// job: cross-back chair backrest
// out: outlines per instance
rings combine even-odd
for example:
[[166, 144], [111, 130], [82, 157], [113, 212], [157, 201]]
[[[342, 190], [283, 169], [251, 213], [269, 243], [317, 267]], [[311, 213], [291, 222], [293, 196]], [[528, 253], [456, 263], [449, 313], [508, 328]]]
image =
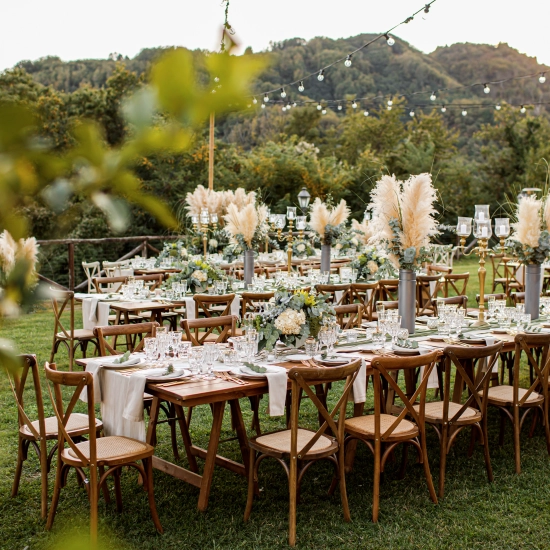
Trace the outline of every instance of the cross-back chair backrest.
[[[291, 368], [288, 372], [288, 377], [291, 383], [292, 404], [290, 421], [291, 437], [291, 457], [295, 457], [299, 460], [306, 454], [329, 428], [341, 446], [344, 440], [344, 425], [346, 414], [346, 406], [350, 392], [361, 365], [362, 360], [358, 359], [344, 366], [331, 368], [313, 368], [299, 367]], [[297, 436], [299, 427], [299, 411], [302, 392], [306, 394], [317, 409], [320, 417], [324, 421], [315, 434], [302, 449], [298, 448]], [[334, 382], [345, 379], [344, 387], [335, 406], [329, 411], [326, 404], [322, 402], [311, 388], [312, 384]]]
[[[231, 305], [235, 297], [235, 294], [216, 295], [196, 294], [192, 297], [195, 303], [195, 317], [198, 318], [201, 314], [208, 318], [231, 315]], [[224, 307], [223, 311], [211, 309], [216, 306], [217, 307]]]
[[469, 278], [469, 273], [464, 273], [462, 274], [448, 274], [443, 276], [444, 282], [444, 296], [449, 297], [450, 290], [458, 295], [465, 295]]
[[[78, 458], [85, 465], [97, 465], [95, 410], [93, 388], [93, 375], [88, 372], [73, 372], [57, 371], [55, 364], [45, 363], [45, 372], [48, 383], [48, 390], [56, 417], [58, 421], [58, 440], [59, 450], [63, 449], [66, 442]], [[66, 428], [74, 409], [83, 391], [87, 393], [87, 401], [89, 456], [85, 456], [70, 436]], [[62, 387], [75, 388], [66, 407], [64, 405]], [[53, 386], [53, 393], [50, 385]]]
[[112, 347], [107, 338], [111, 337], [126, 336], [133, 336], [140, 335], [141, 339], [134, 347], [132, 338], [126, 338], [127, 349], [132, 352], [138, 352], [143, 350], [145, 337], [156, 337], [156, 328], [160, 325], [156, 322], [143, 322], [139, 323], [120, 325], [98, 326], [93, 328], [94, 334], [98, 340], [100, 356], [113, 355], [118, 355], [122, 353]]
[[351, 303], [358, 302], [363, 305], [363, 315], [368, 321], [372, 321], [373, 304], [376, 296], [376, 292], [378, 287], [378, 283], [352, 283], [350, 290], [350, 299]]
[[334, 308], [336, 315], [336, 319], [341, 329], [361, 328], [363, 316], [363, 308], [362, 304], [354, 303], [356, 304], [351, 304], [336, 306]]
[[[336, 305], [344, 305], [350, 303], [350, 292], [351, 284], [318, 284], [314, 287], [319, 294], [324, 294], [329, 296], [326, 302]], [[341, 293], [341, 295], [337, 300], [337, 294]]]
[[[494, 345], [481, 347], [448, 346], [443, 350], [445, 367], [443, 400], [443, 423], [453, 423], [457, 421], [467, 408], [476, 405], [478, 410], [484, 415], [487, 409], [488, 393], [493, 368], [498, 359], [503, 346], [502, 341]], [[449, 419], [449, 402], [461, 404], [461, 408]], [[451, 395], [451, 382], [453, 366], [455, 370], [453, 391]], [[468, 396], [464, 403], [462, 403], [462, 396], [464, 388], [467, 392]], [[477, 360], [477, 373], [474, 373], [474, 364]]]
[[[518, 271], [524, 266], [514, 258], [507, 257], [503, 259], [505, 275], [507, 286], [511, 283], [515, 283], [519, 284], [517, 277]], [[511, 265], [512, 262], [516, 265]]]
[[[384, 441], [389, 437], [407, 416], [411, 417], [419, 427], [424, 426], [426, 393], [429, 375], [433, 369], [438, 358], [438, 352], [436, 351], [427, 354], [418, 356], [393, 358], [385, 357], [375, 357], [371, 364], [373, 372], [375, 427], [375, 438]], [[386, 403], [382, 397], [383, 393], [382, 384], [387, 384], [389, 390], [394, 392], [403, 404], [403, 408], [392, 424], [381, 434], [381, 414], [385, 414]], [[392, 372], [399, 370], [413, 370], [424, 366], [423, 374], [413, 395], [409, 398], [399, 386]], [[413, 408], [416, 403], [419, 405], [418, 409]]]
[[128, 277], [124, 276], [108, 276], [106, 277], [94, 277], [92, 280], [94, 286], [98, 294], [107, 293], [116, 291], [123, 285], [127, 283]]
[[[524, 334], [520, 333], [515, 336], [515, 350], [513, 380], [513, 406], [523, 406], [534, 391], [539, 392], [544, 396], [545, 400], [548, 399], [548, 379], [550, 371], [550, 357], [548, 352], [550, 345], [550, 334]], [[533, 373], [532, 383], [523, 396], [519, 398], [521, 358], [523, 351], [528, 361], [528, 366], [532, 369]], [[541, 349], [540, 364], [533, 353], [533, 348]]]
[[525, 301], [525, 292], [515, 292], [510, 294], [510, 296], [515, 307], [518, 304], [526, 302]]
[[398, 301], [378, 301], [377, 304], [381, 304], [383, 305], [385, 310], [392, 309], [398, 309]]
[[416, 277], [417, 299], [417, 315], [423, 315], [427, 313], [433, 313], [432, 301], [437, 298], [438, 293], [442, 291], [443, 286], [440, 280], [440, 276], [438, 275], [431, 276], [423, 275], [419, 275]]
[[427, 266], [427, 274], [430, 275], [441, 275], [441, 276], [452, 273], [453, 268], [451, 267], [446, 266], [442, 265], [431, 264]]
[[301, 276], [303, 276], [311, 269], [313, 269], [320, 270], [321, 266], [322, 265], [318, 262], [308, 261], [304, 261], [298, 265], [299, 272]]
[[489, 256], [491, 261], [493, 272], [493, 279], [500, 278], [505, 278], [505, 265], [502, 260], [505, 258], [505, 254], [500, 254], [492, 254]]
[[444, 305], [456, 305], [461, 308], [467, 311], [467, 307], [468, 297], [466, 296], [453, 296], [451, 297], [443, 298], [439, 298], [432, 301], [432, 303], [434, 310], [434, 315], [438, 317], [439, 313], [437, 307], [437, 300], [443, 300]]
[[[66, 291], [50, 287], [50, 294], [52, 301], [52, 306], [55, 319], [54, 334], [61, 333], [65, 336], [64, 337], [71, 340], [74, 339], [74, 293], [71, 291]], [[69, 317], [67, 327], [67, 321], [66, 316], [67, 312]]]
[[243, 319], [246, 312], [256, 312], [257, 306], [267, 302], [274, 297], [274, 292], [243, 292], [241, 296], [242, 300], [241, 305], [241, 315]]
[[397, 301], [398, 297], [398, 286], [399, 282], [398, 279], [380, 279], [378, 282], [378, 289], [377, 294], [376, 301]]
[[[210, 335], [216, 336], [215, 343], [223, 343], [227, 342], [228, 338], [235, 335], [237, 316], [227, 315], [226, 316], [205, 318], [190, 320], [186, 319], [182, 320], [181, 325], [185, 333], [187, 341], [191, 342], [193, 346], [198, 346], [203, 345], [205, 341], [213, 341]], [[214, 331], [218, 331], [217, 335]]]
[[149, 289], [154, 290], [160, 287], [164, 280], [164, 275], [162, 274], [139, 275], [134, 277], [135, 280], [143, 280], [144, 284], [149, 283]]
[[87, 279], [88, 285], [88, 293], [91, 293], [94, 287], [92, 279], [100, 275], [100, 261], [91, 262], [87, 262], [83, 261], [82, 266]]
[[[20, 427], [26, 426], [37, 441], [46, 435], [44, 407], [37, 361], [35, 355], [21, 355], [19, 358], [21, 362], [21, 368], [11, 374], [8, 370], [8, 378], [18, 410], [18, 422]], [[28, 416], [24, 406], [24, 392], [29, 378], [32, 380], [35, 397], [35, 403], [38, 420], [38, 429], [33, 425], [31, 420]]]
[[[497, 300], [505, 300], [507, 297], [505, 293], [493, 293], [491, 294], [484, 294], [484, 301], [485, 305], [488, 301], [489, 296], [490, 297], [494, 297], [496, 301]], [[480, 295], [476, 293], [476, 301], [478, 305], [480, 300]]]

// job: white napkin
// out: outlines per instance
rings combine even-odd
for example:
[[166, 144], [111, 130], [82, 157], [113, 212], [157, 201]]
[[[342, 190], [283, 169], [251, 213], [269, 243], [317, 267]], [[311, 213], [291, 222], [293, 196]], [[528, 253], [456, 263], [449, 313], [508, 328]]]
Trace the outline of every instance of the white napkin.
[[[439, 388], [439, 381], [437, 371], [437, 365], [435, 365], [430, 374], [428, 378], [427, 388], [430, 389]], [[433, 349], [420, 347], [416, 350], [418, 350], [420, 355], [424, 355], [429, 353], [433, 351]], [[420, 379], [422, 379], [424, 371], [424, 366], [422, 366], [420, 370]]]
[[270, 371], [265, 373], [268, 382], [269, 400], [267, 412], [271, 416], [282, 416], [285, 412], [285, 407], [287, 387], [288, 377], [286, 368], [272, 365], [265, 363], [257, 363], [257, 365], [266, 367]]
[[364, 403], [366, 400], [366, 364], [365, 359], [361, 356], [361, 365], [358, 373], [353, 384], [352, 389], [349, 395], [349, 401], [353, 401], [355, 403]]
[[83, 328], [87, 330], [92, 330], [96, 326], [107, 326], [110, 307], [109, 303], [100, 301], [99, 298], [94, 297], [92, 298], [85, 298], [82, 303]]
[[[467, 336], [467, 340], [469, 338], [474, 338], [481, 339], [485, 340], [485, 342], [487, 346], [491, 346], [495, 344], [497, 340], [493, 337], [489, 336], [485, 334], [481, 334], [473, 335], [473, 334]], [[492, 370], [493, 373], [498, 373], [498, 360], [493, 367]]]

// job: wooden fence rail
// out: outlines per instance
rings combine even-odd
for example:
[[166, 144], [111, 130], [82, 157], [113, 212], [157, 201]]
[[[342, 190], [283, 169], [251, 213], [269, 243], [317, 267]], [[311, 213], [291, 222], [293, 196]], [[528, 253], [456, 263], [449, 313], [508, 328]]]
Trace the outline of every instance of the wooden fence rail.
[[60, 288], [71, 290], [81, 290], [87, 286], [87, 279], [75, 286], [75, 265], [74, 258], [75, 246], [79, 244], [94, 244], [115, 243], [140, 242], [136, 247], [116, 261], [121, 261], [132, 258], [136, 255], [141, 255], [146, 258], [149, 251], [157, 255], [160, 251], [149, 242], [152, 241], [167, 241], [180, 239], [183, 237], [176, 235], [171, 235], [167, 236], [144, 236], [116, 237], [89, 239], [70, 239], [38, 240], [37, 243], [41, 246], [63, 245], [67, 246], [69, 274], [69, 284], [68, 288], [38, 273], [39, 279]]

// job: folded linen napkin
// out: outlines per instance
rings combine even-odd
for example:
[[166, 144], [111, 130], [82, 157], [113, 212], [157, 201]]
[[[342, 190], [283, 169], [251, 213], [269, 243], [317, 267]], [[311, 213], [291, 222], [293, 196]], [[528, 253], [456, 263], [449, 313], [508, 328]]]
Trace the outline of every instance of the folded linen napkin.
[[[439, 388], [439, 382], [437, 370], [437, 364], [432, 370], [428, 378], [427, 388], [432, 389]], [[429, 348], [423, 347], [419, 347], [418, 350], [420, 355], [424, 355], [429, 353], [434, 350]], [[424, 369], [424, 365], [420, 370], [420, 377], [422, 380]]]
[[82, 303], [83, 328], [87, 330], [93, 330], [94, 327], [99, 326], [107, 326], [110, 307], [109, 303], [100, 301], [100, 299], [96, 297], [85, 298]]
[[[488, 346], [494, 345], [497, 341], [497, 339], [486, 334], [478, 334], [468, 333], [465, 337], [466, 339], [481, 340], [485, 340], [485, 344]], [[493, 373], [498, 373], [498, 360], [493, 367], [492, 370]]]
[[[286, 396], [288, 377], [286, 368], [272, 365], [264, 362], [259, 362], [254, 365], [266, 368], [265, 374], [268, 384], [269, 400], [267, 412], [271, 416], [282, 416], [285, 412], [285, 408]], [[246, 367], [241, 367], [241, 372], [254, 375], [259, 374]]]

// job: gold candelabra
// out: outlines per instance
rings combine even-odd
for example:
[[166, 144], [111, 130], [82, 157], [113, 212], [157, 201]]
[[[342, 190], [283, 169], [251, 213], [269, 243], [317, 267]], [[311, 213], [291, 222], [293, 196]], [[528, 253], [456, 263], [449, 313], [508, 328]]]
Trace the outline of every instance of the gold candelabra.
[[292, 254], [293, 232], [293, 219], [289, 219], [288, 221], [288, 225], [287, 246], [288, 268], [288, 273], [291, 273], [292, 269]]

